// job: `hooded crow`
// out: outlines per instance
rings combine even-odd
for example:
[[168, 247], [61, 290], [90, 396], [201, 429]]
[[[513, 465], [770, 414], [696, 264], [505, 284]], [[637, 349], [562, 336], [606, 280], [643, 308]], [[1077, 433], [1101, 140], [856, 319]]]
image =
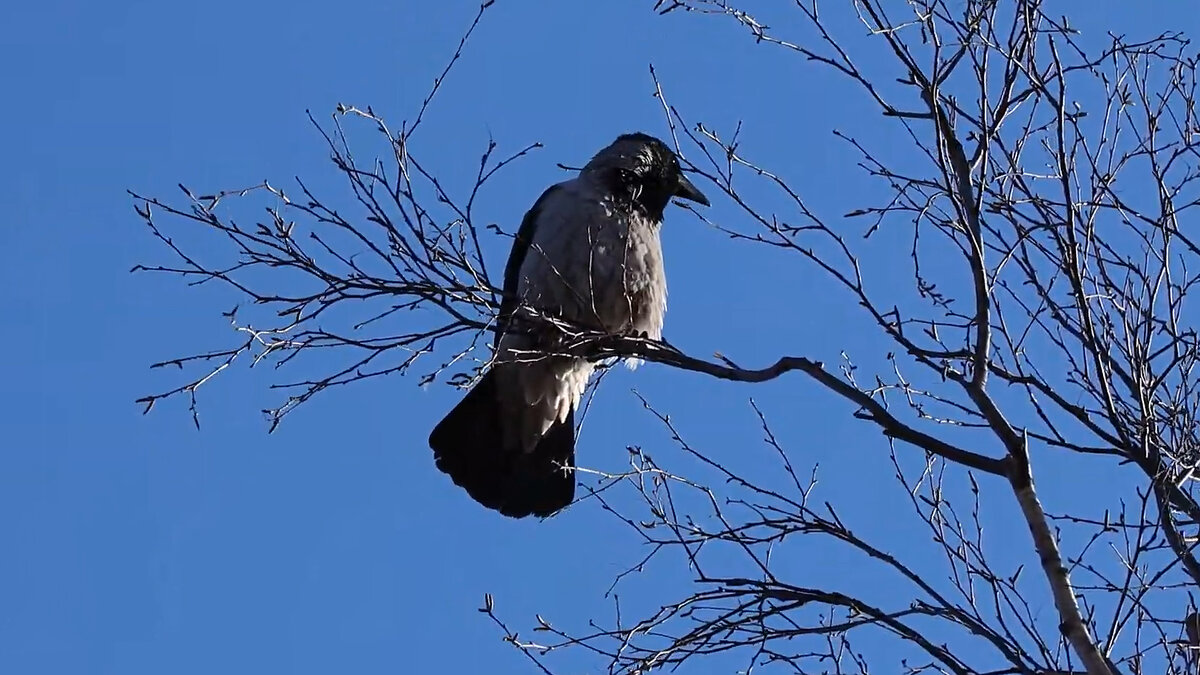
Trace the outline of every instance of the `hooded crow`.
[[584, 329], [661, 339], [667, 293], [659, 232], [666, 206], [674, 196], [708, 205], [706, 197], [683, 175], [676, 154], [660, 140], [642, 133], [623, 134], [595, 155], [574, 178], [547, 188], [523, 218], [504, 271], [504, 297], [495, 330], [493, 365], [458, 404], [434, 428], [429, 438], [437, 466], [481, 504], [510, 517], [547, 516], [570, 504], [574, 495], [575, 414], [595, 365], [586, 359], [554, 352], [562, 333], [546, 326], [514, 325], [513, 319], [530, 311], [561, 319]]

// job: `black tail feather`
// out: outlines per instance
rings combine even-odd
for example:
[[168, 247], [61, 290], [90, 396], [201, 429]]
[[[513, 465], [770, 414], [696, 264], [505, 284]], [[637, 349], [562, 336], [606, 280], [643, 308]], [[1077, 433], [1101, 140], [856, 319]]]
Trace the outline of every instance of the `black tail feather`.
[[529, 515], [548, 516], [572, 502], [575, 487], [574, 464], [574, 423], [572, 410], [565, 421], [555, 423], [541, 439], [533, 451], [526, 453], [517, 448], [505, 449], [503, 442], [503, 422], [495, 379], [495, 370], [485, 375], [430, 433], [429, 444], [434, 452], [436, 465], [481, 504], [510, 517], [521, 518]]

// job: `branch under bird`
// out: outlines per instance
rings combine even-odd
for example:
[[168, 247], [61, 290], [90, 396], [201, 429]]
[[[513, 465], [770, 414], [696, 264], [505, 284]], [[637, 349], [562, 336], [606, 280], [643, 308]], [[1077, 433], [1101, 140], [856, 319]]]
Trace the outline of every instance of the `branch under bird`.
[[570, 504], [574, 496], [575, 437], [574, 416], [595, 366], [591, 361], [555, 350], [563, 332], [535, 321], [513, 321], [530, 313], [557, 318], [583, 329], [661, 339], [667, 293], [659, 231], [667, 204], [676, 197], [708, 205], [708, 199], [684, 176], [675, 153], [659, 139], [642, 133], [624, 134], [596, 154], [574, 178], [549, 187], [525, 215], [511, 249], [504, 275], [504, 297], [495, 330], [493, 365], [455, 407], [434, 428], [429, 438], [437, 466], [479, 503], [510, 517], [548, 516]]

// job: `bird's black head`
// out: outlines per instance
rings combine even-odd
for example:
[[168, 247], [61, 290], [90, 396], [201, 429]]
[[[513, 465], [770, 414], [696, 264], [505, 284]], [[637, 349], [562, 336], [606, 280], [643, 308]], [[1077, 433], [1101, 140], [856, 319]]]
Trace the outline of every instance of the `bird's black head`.
[[611, 144], [597, 153], [585, 167], [583, 171], [597, 173], [609, 188], [616, 194], [630, 198], [635, 205], [656, 221], [661, 221], [665, 208], [672, 197], [687, 199], [707, 206], [710, 201], [683, 175], [677, 155], [664, 143], [655, 137], [640, 132], [621, 135]]

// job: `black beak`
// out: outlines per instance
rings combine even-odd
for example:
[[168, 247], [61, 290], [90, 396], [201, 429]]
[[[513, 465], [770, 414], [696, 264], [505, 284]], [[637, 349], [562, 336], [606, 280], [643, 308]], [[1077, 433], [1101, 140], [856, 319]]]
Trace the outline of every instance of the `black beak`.
[[674, 196], [693, 201], [701, 204], [705, 206], [709, 206], [710, 202], [703, 193], [682, 174], [680, 174], [678, 180], [678, 185], [676, 190]]

